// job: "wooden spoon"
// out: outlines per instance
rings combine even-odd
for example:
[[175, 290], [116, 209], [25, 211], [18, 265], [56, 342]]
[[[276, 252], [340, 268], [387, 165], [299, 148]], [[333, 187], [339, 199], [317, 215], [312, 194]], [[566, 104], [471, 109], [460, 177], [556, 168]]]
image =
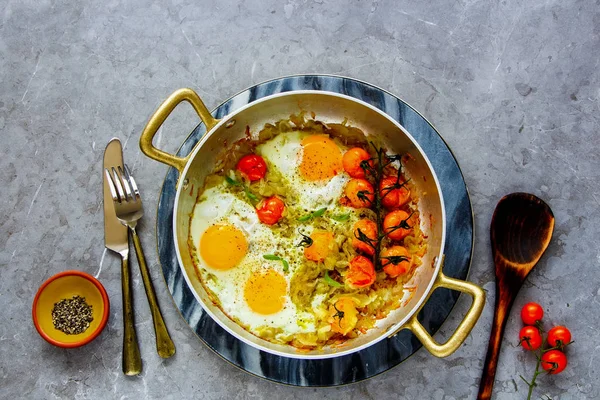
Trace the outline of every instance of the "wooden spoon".
[[502, 198], [497, 205], [492, 218], [490, 230], [492, 249], [495, 264], [496, 290], [495, 312], [488, 350], [479, 389], [478, 399], [490, 399], [494, 382], [501, 343], [509, 313], [518, 292], [527, 276], [540, 259], [550, 242], [554, 227], [554, 216], [549, 206], [543, 201], [532, 194], [524, 193], [512, 193]]

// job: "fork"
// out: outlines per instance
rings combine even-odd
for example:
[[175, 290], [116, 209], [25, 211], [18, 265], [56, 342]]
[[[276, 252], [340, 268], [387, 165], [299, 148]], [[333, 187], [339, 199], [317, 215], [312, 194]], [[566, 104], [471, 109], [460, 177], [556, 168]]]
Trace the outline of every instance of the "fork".
[[163, 358], [170, 358], [175, 352], [175, 347], [164, 322], [157, 300], [154, 288], [152, 283], [140, 240], [136, 230], [137, 222], [141, 219], [144, 214], [141, 197], [136, 183], [127, 165], [124, 165], [124, 170], [120, 167], [105, 170], [114, 204], [116, 215], [120, 222], [128, 227], [132, 236], [144, 285], [152, 316], [156, 338], [156, 345], [159, 356]]

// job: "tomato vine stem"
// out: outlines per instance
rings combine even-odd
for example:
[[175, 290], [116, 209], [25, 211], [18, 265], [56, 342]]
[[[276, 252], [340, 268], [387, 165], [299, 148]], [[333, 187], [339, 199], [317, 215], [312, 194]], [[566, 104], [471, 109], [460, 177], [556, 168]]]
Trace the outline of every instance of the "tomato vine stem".
[[[411, 215], [405, 220], [403, 220], [396, 226], [391, 227], [386, 233], [384, 230], [383, 199], [394, 190], [404, 187], [408, 181], [402, 182], [402, 155], [386, 155], [385, 150], [380, 147], [376, 147], [374, 143], [370, 142], [374, 149], [376, 156], [362, 161], [359, 166], [365, 171], [365, 178], [370, 179], [374, 189], [374, 197], [372, 205], [376, 215], [377, 237], [373, 240], [359, 230], [355, 236], [359, 241], [363, 242], [374, 249], [373, 260], [373, 264], [378, 272], [382, 267], [381, 258], [380, 256], [383, 239], [392, 232], [398, 229], [409, 229], [410, 227], [407, 222]], [[386, 187], [380, 190], [381, 183], [385, 176], [385, 169], [396, 161], [400, 162], [396, 174], [396, 182], [392, 185]]]

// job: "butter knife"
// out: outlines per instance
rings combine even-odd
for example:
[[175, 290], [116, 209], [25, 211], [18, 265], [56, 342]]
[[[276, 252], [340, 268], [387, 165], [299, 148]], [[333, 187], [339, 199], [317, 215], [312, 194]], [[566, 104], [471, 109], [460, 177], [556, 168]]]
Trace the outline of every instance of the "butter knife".
[[104, 153], [103, 174], [103, 192], [105, 239], [105, 247], [121, 256], [121, 269], [124, 329], [122, 367], [124, 374], [129, 375], [139, 375], [142, 370], [142, 364], [138, 341], [135, 330], [133, 307], [133, 299], [131, 287], [129, 265], [128, 261], [129, 255], [129, 241], [127, 228], [116, 217], [113, 201], [106, 177], [104, 173], [105, 168], [119, 167], [123, 168], [122, 146], [119, 139], [113, 137], [108, 144]]

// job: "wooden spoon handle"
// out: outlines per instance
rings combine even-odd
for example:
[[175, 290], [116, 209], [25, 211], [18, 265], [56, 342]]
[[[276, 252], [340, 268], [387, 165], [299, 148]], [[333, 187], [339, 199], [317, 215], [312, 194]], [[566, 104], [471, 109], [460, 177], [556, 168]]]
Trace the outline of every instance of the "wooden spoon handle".
[[491, 398], [492, 391], [497, 367], [499, 353], [504, 332], [509, 313], [515, 298], [517, 294], [501, 290], [497, 286], [496, 295], [496, 304], [493, 322], [486, 359], [484, 364], [483, 373], [480, 382], [479, 392], [477, 398], [479, 400], [487, 400]]

